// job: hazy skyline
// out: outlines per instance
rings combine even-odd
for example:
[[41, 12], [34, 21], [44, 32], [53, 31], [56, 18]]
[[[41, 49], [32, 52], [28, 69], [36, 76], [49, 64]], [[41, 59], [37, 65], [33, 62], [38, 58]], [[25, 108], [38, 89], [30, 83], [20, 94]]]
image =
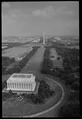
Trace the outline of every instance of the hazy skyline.
[[42, 34], [44, 31], [46, 35], [79, 35], [79, 2], [70, 1], [68, 2], [2, 2], [2, 36], [19, 36], [42, 35]]

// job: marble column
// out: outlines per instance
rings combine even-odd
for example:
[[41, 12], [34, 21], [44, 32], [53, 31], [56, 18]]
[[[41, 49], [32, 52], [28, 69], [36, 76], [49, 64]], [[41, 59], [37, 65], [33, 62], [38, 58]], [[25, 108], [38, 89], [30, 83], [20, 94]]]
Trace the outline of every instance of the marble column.
[[24, 82], [23, 84], [23, 90], [24, 88]]
[[21, 88], [21, 82], [20, 84], [20, 90]]
[[15, 87], [15, 82], [14, 84], [14, 89]]
[[30, 90], [31, 88], [31, 82], [30, 84]]
[[30, 82], [29, 84], [29, 90], [30, 88]]
[[8, 82], [7, 84], [7, 89], [8, 87]]
[[29, 90], [30, 88], [30, 83], [29, 85]]
[[17, 84], [17, 90], [18, 88], [18, 82]]
[[22, 84], [20, 82], [20, 90], [22, 88]]
[[17, 84], [15, 82], [15, 86], [17, 89]]
[[11, 89], [12, 87], [12, 82], [11, 84]]
[[18, 82], [17, 84], [17, 90], [18, 88]]
[[9, 84], [9, 89], [10, 87], [10, 82]]
[[25, 88], [25, 82], [24, 84], [24, 90]]
[[18, 82], [17, 85], [17, 90], [19, 87], [18, 86]]
[[14, 85], [13, 83], [13, 87], [14, 89]]
[[19, 84], [19, 90], [20, 88], [20, 82]]
[[17, 84], [15, 83], [16, 88], [17, 88]]
[[12, 89], [13, 87], [13, 82], [12, 84]]
[[25, 85], [25, 90], [26, 88], [26, 83]]
[[10, 82], [8, 87], [10, 88]]
[[15, 89], [16, 87], [16, 82], [15, 84]]
[[23, 87], [25, 90], [25, 85], [23, 83]]
[[22, 84], [22, 90], [23, 88], [23, 82]]
[[17, 84], [17, 90], [18, 88], [18, 82]]
[[20, 84], [20, 90], [21, 88], [21, 82]]
[[28, 88], [28, 83], [27, 85], [27, 90]]
[[13, 87], [13, 82], [12, 84], [12, 89]]
[[10, 82], [9, 84], [9, 89], [10, 87]]
[[12, 82], [11, 84], [11, 89], [12, 87]]
[[20, 87], [19, 86], [19, 82], [18, 85], [18, 90]]
[[23, 82], [22, 84], [22, 90], [23, 88]]
[[11, 87], [11, 82], [10, 84], [10, 89]]
[[18, 84], [18, 90], [19, 88], [19, 82]]
[[23, 90], [24, 88], [24, 82], [23, 84]]

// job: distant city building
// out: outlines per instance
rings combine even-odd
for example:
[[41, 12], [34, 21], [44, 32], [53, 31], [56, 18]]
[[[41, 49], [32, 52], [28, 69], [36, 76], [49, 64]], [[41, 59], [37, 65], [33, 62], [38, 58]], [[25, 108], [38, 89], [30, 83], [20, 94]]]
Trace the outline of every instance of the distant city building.
[[60, 42], [61, 38], [59, 37], [55, 37], [55, 40], [59, 40]]
[[37, 40], [33, 40], [32, 42], [37, 42], [35, 43], [39, 42]]
[[53, 40], [53, 42], [56, 42], [56, 40]]
[[67, 42], [67, 44], [70, 44], [70, 42]]
[[10, 77], [7, 81], [7, 89], [5, 90], [19, 91], [34, 91], [36, 86], [35, 78], [36, 77], [32, 75], [34, 74], [26, 74], [20, 73], [22, 74], [16, 73], [14, 73], [14, 74], [10, 76]]
[[22, 57], [18, 57], [17, 60], [20, 61], [24, 58]]
[[40, 39], [40, 38], [38, 38], [37, 40], [39, 43]]
[[6, 48], [8, 46], [2, 46], [2, 49]]

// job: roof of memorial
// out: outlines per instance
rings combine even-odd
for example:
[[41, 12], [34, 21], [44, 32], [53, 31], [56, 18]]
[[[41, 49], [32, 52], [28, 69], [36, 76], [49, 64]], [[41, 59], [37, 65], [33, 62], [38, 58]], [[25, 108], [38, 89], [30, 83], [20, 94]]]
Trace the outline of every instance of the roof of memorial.
[[14, 74], [10, 76], [10, 77], [7, 81], [20, 82], [33, 82], [35, 78], [36, 77], [32, 75], [34, 74], [29, 74], [19, 73], [21, 74], [17, 73], [14, 73]]

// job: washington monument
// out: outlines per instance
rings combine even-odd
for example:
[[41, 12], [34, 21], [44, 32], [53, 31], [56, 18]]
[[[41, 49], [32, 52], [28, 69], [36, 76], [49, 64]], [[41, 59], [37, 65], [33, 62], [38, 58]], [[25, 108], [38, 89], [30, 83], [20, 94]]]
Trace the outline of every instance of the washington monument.
[[43, 32], [43, 44], [45, 44], [45, 32]]

